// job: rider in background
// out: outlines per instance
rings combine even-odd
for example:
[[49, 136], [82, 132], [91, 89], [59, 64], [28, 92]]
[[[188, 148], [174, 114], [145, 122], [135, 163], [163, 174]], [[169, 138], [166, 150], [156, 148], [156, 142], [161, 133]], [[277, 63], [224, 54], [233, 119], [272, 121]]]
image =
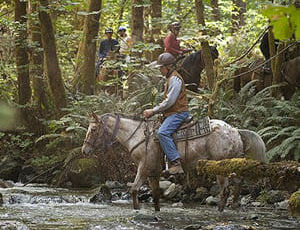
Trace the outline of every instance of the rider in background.
[[184, 49], [180, 48], [180, 42], [177, 38], [178, 35], [181, 27], [179, 22], [174, 22], [170, 25], [169, 26], [170, 32], [168, 36], [164, 39], [164, 42], [165, 52], [172, 54], [175, 58], [184, 53], [191, 51], [190, 49]]
[[113, 31], [114, 30], [110, 27], [105, 30], [105, 34], [107, 38], [101, 41], [98, 54], [98, 60], [96, 68], [97, 73], [98, 72], [101, 65], [103, 64], [104, 60], [109, 53], [113, 52], [118, 51], [119, 47], [119, 44], [117, 40], [112, 38]]
[[130, 55], [129, 57], [130, 51], [130, 50], [132, 43], [132, 39], [128, 36], [126, 32], [126, 28], [124, 26], [120, 26], [118, 29], [119, 40], [120, 46], [120, 50], [119, 50], [121, 58], [124, 58], [126, 62], [129, 62], [130, 60]]
[[152, 117], [155, 114], [159, 113], [163, 113], [164, 117], [165, 118], [158, 131], [158, 138], [160, 142], [162, 148], [167, 157], [171, 164], [169, 171], [170, 174], [184, 173], [181, 164], [180, 160], [180, 156], [178, 152], [172, 136], [178, 128], [189, 116], [188, 106], [188, 102], [185, 89], [185, 85], [183, 80], [181, 76], [174, 68], [174, 64], [176, 60], [172, 54], [168, 53], [162, 53], [158, 58], [156, 67], [159, 67], [162, 75], [166, 77], [166, 81], [164, 93], [164, 97], [163, 101], [152, 109], [148, 109], [143, 112], [143, 117], [146, 118]]

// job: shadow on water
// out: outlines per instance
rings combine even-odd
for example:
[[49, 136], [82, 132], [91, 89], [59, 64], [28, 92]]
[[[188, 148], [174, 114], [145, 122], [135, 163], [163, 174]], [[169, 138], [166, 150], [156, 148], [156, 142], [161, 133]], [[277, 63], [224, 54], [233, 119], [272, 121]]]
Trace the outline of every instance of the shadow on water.
[[92, 195], [91, 191], [75, 191], [63, 189], [55, 189], [44, 186], [35, 185], [31, 185], [27, 187], [16, 186], [12, 188], [4, 189], [0, 189], [4, 203], [0, 210], [0, 229], [15, 229], [13, 228], [4, 228], [13, 224], [22, 230], [31, 229], [59, 229], [63, 230], [72, 229], [114, 229], [118, 230], [129, 229], [201, 229], [230, 230], [253, 229], [285, 229], [294, 230], [299, 229], [300, 221], [293, 218], [289, 217], [287, 211], [268, 208], [246, 208], [237, 212], [226, 208], [224, 213], [219, 213], [215, 207], [208, 207], [196, 204], [192, 204], [174, 207], [171, 203], [162, 203], [161, 212], [155, 212], [150, 203], [143, 203], [138, 211], [132, 209], [130, 200], [119, 200], [115, 201], [110, 204], [92, 204], [88, 202]]

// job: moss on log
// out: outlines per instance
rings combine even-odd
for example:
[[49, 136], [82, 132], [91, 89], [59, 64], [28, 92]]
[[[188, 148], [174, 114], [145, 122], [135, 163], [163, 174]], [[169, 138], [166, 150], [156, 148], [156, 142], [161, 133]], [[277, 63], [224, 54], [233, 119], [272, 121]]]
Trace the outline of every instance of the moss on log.
[[276, 182], [278, 185], [283, 184], [286, 186], [300, 187], [300, 163], [293, 161], [287, 161], [272, 163], [264, 163], [253, 160], [241, 158], [235, 158], [233, 159], [227, 159], [218, 161], [206, 160], [199, 160], [198, 162], [197, 169], [198, 175], [206, 174], [212, 176], [220, 175], [225, 176], [230, 176], [233, 172], [239, 177], [248, 178], [246, 179], [255, 180], [267, 177], [272, 181]]
[[292, 215], [296, 217], [300, 218], [300, 190], [296, 191], [298, 192], [293, 193], [289, 199], [288, 206], [289, 204], [289, 209]]

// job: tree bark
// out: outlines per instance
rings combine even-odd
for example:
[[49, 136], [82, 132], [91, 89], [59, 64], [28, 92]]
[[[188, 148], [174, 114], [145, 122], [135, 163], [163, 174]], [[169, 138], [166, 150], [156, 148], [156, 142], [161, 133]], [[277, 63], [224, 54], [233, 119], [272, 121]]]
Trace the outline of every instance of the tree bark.
[[95, 69], [96, 47], [96, 43], [99, 29], [100, 12], [102, 4], [102, 0], [90, 0], [88, 12], [99, 12], [99, 13], [95, 14], [90, 14], [85, 18], [84, 29], [84, 35], [82, 47], [82, 57], [79, 58], [82, 65], [79, 62], [79, 68], [82, 84], [82, 90], [84, 93], [89, 95], [94, 94], [95, 88]]
[[[213, 61], [212, 56], [210, 50], [209, 44], [207, 40], [203, 39], [201, 42], [202, 49], [204, 62], [205, 66], [206, 73], [208, 80], [208, 84], [210, 89], [213, 90], [215, 86], [215, 76], [213, 68]], [[198, 24], [203, 24], [201, 25], [205, 28], [204, 9], [203, 1], [201, 0], [195, 0], [196, 11]], [[203, 35], [204, 35], [208, 34], [206, 33], [205, 29], [202, 31]]]
[[119, 5], [121, 6], [120, 9], [119, 19], [118, 23], [118, 27], [122, 26], [121, 25], [121, 24], [123, 17], [125, 7], [128, 0], [122, 0], [121, 4]]
[[211, 0], [212, 9], [214, 10], [212, 10], [213, 16], [215, 21], [219, 21], [221, 20], [221, 16], [219, 7], [218, 0]]
[[26, 7], [26, 2], [19, 0], [15, 0], [15, 21], [17, 25], [16, 34], [16, 62], [17, 70], [18, 92], [18, 104], [24, 105], [30, 102], [31, 98], [31, 91], [29, 73], [29, 59], [27, 51], [27, 30]]
[[[272, 85], [278, 84], [282, 82], [283, 81], [281, 73], [281, 69], [284, 59], [284, 55], [283, 53], [279, 54], [284, 48], [284, 43], [282, 42], [280, 42], [277, 48], [277, 52], [278, 56], [275, 59], [275, 66], [273, 74], [273, 80]], [[281, 87], [281, 90], [277, 88], [274, 88], [273, 92], [273, 96], [275, 97], [279, 97], [280, 95], [280, 91], [284, 92], [285, 88], [286, 87]]]
[[234, 33], [240, 29], [241, 27], [241, 26], [245, 25], [244, 15], [246, 11], [246, 1], [240, 0], [233, 0], [234, 10], [233, 8], [232, 17], [232, 33]]
[[152, 3], [151, 8], [152, 26], [153, 27], [152, 32], [152, 38], [154, 43], [161, 46], [160, 47], [160, 48], [155, 49], [152, 54], [152, 61], [157, 59], [159, 55], [163, 52], [163, 39], [160, 37], [161, 33], [161, 24], [160, 24], [162, 17], [162, 0], [153, 0]]
[[[48, 12], [42, 9], [39, 11], [39, 15], [41, 26], [41, 34], [45, 60], [46, 60], [46, 68], [50, 89], [54, 100], [55, 106], [60, 114], [60, 109], [66, 107], [67, 103], [63, 80], [61, 74], [59, 66], [57, 54], [56, 49], [56, 44], [52, 22], [51, 18]], [[48, 8], [49, 6], [48, 0], [40, 0], [40, 3], [43, 8]]]
[[[32, 43], [34, 44], [34, 47], [31, 51], [31, 60], [32, 66], [30, 71], [31, 71], [33, 91], [33, 99], [36, 103], [38, 107], [40, 114], [44, 114], [47, 113], [49, 105], [48, 106], [48, 101], [46, 92], [46, 88], [44, 80], [43, 69], [43, 54], [41, 34], [41, 29], [39, 20], [35, 20], [38, 18], [34, 17], [30, 22], [30, 27]], [[37, 2], [31, 0], [31, 6], [29, 9], [30, 13], [34, 16], [37, 11]]]
[[144, 4], [143, 3], [143, 0], [131, 0], [132, 14], [132, 37], [131, 35], [134, 44], [135, 43], [139, 41], [143, 41], [143, 34], [144, 22], [143, 13], [144, 7], [140, 5]]

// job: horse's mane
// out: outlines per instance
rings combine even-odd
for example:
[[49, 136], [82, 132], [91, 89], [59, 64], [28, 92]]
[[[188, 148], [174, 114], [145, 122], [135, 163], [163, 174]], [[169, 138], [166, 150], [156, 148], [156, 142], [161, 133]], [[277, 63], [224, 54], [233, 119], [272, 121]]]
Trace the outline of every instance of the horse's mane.
[[99, 117], [103, 118], [111, 116], [112, 117], [116, 117], [114, 116], [119, 115], [121, 119], [122, 118], [125, 118], [137, 121], [141, 121], [144, 119], [138, 114], [131, 114], [115, 113], [107, 113], [103, 114]]

